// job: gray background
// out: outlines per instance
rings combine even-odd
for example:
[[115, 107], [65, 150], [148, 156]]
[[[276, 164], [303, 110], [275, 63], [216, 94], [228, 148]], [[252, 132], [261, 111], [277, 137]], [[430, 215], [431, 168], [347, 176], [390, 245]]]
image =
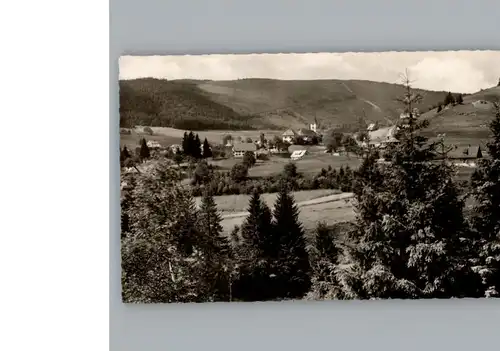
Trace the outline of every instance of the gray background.
[[120, 291], [119, 235], [118, 114], [118, 57], [123, 54], [153, 54], [352, 51], [482, 49], [500, 49], [499, 21], [500, 1], [421, 0], [403, 1], [347, 0], [343, 1], [209, 0], [188, 1], [148, 0], [111, 0], [110, 85], [111, 93], [110, 146], [111, 167], [110, 192], [111, 229], [110, 246], [110, 334], [112, 350], [239, 350], [308, 350], [312, 349], [341, 350], [443, 350], [498, 349], [500, 337], [500, 300], [392, 301], [362, 302], [333, 301], [329, 302], [266, 303], [128, 306], [121, 304]]

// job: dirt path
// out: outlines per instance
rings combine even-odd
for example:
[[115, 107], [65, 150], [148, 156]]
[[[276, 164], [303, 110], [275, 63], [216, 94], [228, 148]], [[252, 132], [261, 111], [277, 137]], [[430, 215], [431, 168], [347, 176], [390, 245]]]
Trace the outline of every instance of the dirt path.
[[362, 99], [360, 99], [371, 106], [376, 110], [380, 112], [382, 111], [380, 107], [374, 103], [368, 100]]
[[[313, 199], [300, 202], [297, 203], [297, 207], [300, 208], [327, 203], [339, 201], [343, 200], [347, 200], [353, 197], [353, 193], [343, 193], [341, 194], [335, 194]], [[248, 214], [248, 212], [245, 211], [241, 212], [224, 215], [220, 216], [223, 220], [228, 219], [232, 219], [242, 217], [246, 217]]]
[[344, 83], [346, 82], [342, 82], [343, 86], [347, 89], [346, 90], [353, 94], [355, 93]]

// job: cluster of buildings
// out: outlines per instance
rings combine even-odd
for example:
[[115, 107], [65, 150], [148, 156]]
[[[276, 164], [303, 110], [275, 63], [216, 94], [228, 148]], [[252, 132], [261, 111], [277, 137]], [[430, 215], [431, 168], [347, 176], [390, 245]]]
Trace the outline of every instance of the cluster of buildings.
[[[282, 133], [281, 137], [282, 143], [293, 145], [298, 144], [303, 145], [312, 144], [322, 137], [318, 134], [318, 124], [315, 118], [314, 123], [310, 123], [309, 128], [303, 128], [296, 131], [293, 129], [289, 129]], [[281, 152], [275, 144], [270, 147], [267, 145], [261, 145], [260, 140], [252, 143], [238, 143], [231, 145], [234, 158], [242, 158], [246, 152], [253, 152], [256, 157], [257, 157], [259, 153], [276, 153]], [[298, 150], [301, 158], [305, 152], [305, 151]], [[292, 160], [294, 157], [294, 151], [292, 152]]]

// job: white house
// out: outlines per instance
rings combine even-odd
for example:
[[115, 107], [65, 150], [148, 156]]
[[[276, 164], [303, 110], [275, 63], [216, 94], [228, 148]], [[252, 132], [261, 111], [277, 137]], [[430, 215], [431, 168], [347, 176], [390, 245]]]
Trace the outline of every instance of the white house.
[[367, 127], [367, 131], [374, 131], [378, 129], [378, 123], [372, 123]]
[[292, 152], [291, 157], [290, 155], [291, 160], [297, 160], [303, 157], [307, 152], [308, 151], [304, 149], [302, 150], [297, 150]]
[[183, 150], [182, 151], [182, 146], [178, 144], [173, 144], [172, 146], [171, 144], [169, 148], [174, 152], [182, 152]]
[[161, 148], [161, 143], [160, 145], [157, 141], [151, 140], [147, 141], [147, 146], [151, 149], [157, 149]]
[[297, 134], [293, 129], [288, 129], [282, 134], [282, 138], [283, 142], [293, 143], [296, 140]]
[[233, 146], [233, 156], [236, 158], [241, 158], [244, 156], [245, 152], [249, 152], [247, 151], [253, 152], [255, 157], [257, 157], [257, 146], [253, 143], [238, 143]]

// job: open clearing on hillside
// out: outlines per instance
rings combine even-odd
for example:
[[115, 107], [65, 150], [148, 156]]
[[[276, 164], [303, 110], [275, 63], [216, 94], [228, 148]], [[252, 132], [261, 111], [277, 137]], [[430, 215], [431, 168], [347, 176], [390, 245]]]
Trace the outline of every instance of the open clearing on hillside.
[[[214, 197], [218, 209], [225, 214], [241, 212], [246, 211], [249, 203], [250, 195], [223, 195]], [[293, 193], [295, 201], [299, 203], [306, 201], [318, 199], [331, 195], [340, 194], [339, 190], [321, 189], [319, 190], [298, 191]], [[276, 199], [277, 193], [266, 193], [261, 195], [262, 200], [271, 208], [272, 208]], [[198, 207], [201, 202], [201, 197], [194, 198]]]
[[[353, 196], [349, 193], [342, 193], [338, 194], [333, 194], [302, 201], [297, 201], [299, 212], [299, 219], [306, 230], [311, 230], [315, 228], [318, 222], [323, 221], [330, 225], [338, 222], [353, 221], [355, 214], [349, 199]], [[221, 210], [223, 231], [227, 234], [237, 225], [241, 225], [246, 217], [247, 213], [242, 212], [226, 211]], [[272, 208], [276, 194], [264, 194], [263, 196], [267, 204]], [[248, 206], [248, 201], [238, 200], [240, 208], [245, 209], [244, 203]], [[296, 192], [295, 198], [298, 199], [297, 193], [308, 193], [311, 198], [315, 191]], [[227, 201], [226, 199], [220, 200], [216, 197], [215, 199], [217, 203]], [[307, 194], [302, 196], [307, 199]]]

